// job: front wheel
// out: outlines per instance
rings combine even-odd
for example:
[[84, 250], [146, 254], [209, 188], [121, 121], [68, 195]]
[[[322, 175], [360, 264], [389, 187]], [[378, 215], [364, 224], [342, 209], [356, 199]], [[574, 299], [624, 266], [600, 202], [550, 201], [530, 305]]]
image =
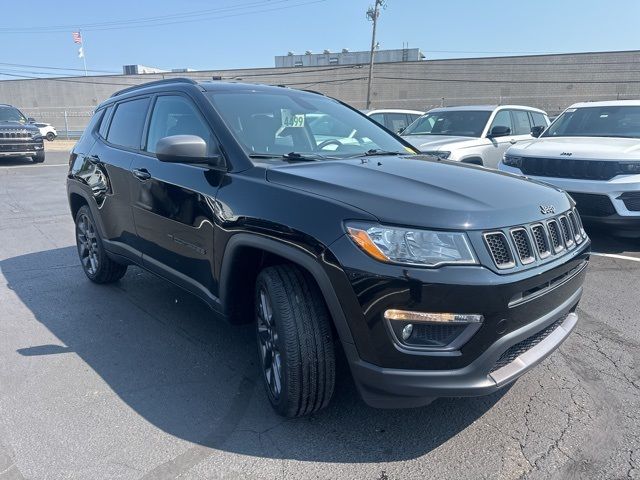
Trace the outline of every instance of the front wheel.
[[55, 140], [56, 136], [53, 132], [47, 132], [46, 137], [47, 140], [50, 141], [50, 142]]
[[35, 163], [43, 163], [45, 160], [45, 154], [44, 150], [40, 150], [42, 151], [38, 151], [34, 157], [32, 157], [32, 161]]
[[105, 250], [99, 233], [97, 229], [90, 210], [88, 206], [84, 205], [78, 211], [76, 215], [76, 239], [78, 252], [83, 269], [87, 277], [92, 281], [96, 283], [111, 283], [120, 279], [126, 273], [127, 265], [123, 265], [116, 262], [109, 258]]
[[274, 409], [281, 415], [288, 417], [297, 417], [313, 413], [327, 406], [333, 394], [335, 378], [335, 359], [329, 315], [321, 295], [313, 279], [305, 272], [293, 265], [279, 265], [263, 269], [257, 277], [255, 297], [257, 334], [260, 362], [267, 394]]

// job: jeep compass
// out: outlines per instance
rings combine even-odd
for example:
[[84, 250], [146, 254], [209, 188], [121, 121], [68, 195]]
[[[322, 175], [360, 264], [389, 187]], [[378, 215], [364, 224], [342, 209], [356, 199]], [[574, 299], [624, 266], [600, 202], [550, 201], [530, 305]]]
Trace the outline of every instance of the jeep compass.
[[[276, 412], [291, 417], [312, 413], [328, 405], [334, 391], [336, 352], [342, 350], [361, 396], [371, 406], [393, 408], [426, 405], [436, 397], [485, 395], [513, 382], [557, 348], [575, 327], [590, 244], [570, 197], [559, 189], [479, 167], [416, 154], [408, 143], [351, 107], [321, 94], [274, 86], [168, 79], [122, 90], [101, 104], [71, 154], [67, 183], [69, 203], [76, 227], [77, 249], [85, 275], [96, 284], [118, 281], [133, 263], [193, 293], [231, 323], [254, 322], [259, 363], [267, 395]], [[332, 129], [354, 131], [347, 143], [327, 135]]]

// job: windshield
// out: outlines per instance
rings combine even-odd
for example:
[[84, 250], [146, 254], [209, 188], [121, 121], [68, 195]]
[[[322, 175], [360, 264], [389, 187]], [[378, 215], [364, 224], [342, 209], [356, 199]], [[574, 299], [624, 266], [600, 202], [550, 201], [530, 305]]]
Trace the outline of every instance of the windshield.
[[7, 106], [0, 106], [0, 122], [8, 122], [15, 121], [23, 123], [26, 123], [26, 119], [19, 110], [13, 107]]
[[583, 137], [609, 137], [640, 138], [640, 106], [610, 106], [608, 107], [587, 107], [567, 109], [547, 130], [542, 136], [546, 137], [578, 136]]
[[428, 113], [419, 118], [407, 127], [402, 134], [403, 136], [414, 135], [440, 135], [453, 136], [480, 137], [489, 118], [491, 112], [487, 111], [474, 110], [464, 111], [455, 110], [451, 111], [440, 111]]
[[374, 122], [334, 100], [323, 96], [304, 93], [282, 88], [282, 92], [233, 91], [207, 92], [208, 97], [229, 128], [244, 147], [249, 155], [262, 156], [282, 156], [293, 152], [303, 156], [312, 156], [317, 159], [330, 158], [343, 158], [376, 151], [410, 153], [404, 145]]

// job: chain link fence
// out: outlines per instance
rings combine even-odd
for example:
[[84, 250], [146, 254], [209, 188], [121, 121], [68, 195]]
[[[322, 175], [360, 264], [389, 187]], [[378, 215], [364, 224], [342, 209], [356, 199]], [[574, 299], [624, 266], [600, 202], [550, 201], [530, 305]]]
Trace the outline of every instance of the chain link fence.
[[32, 117], [39, 123], [50, 123], [57, 131], [59, 138], [71, 139], [79, 138], [94, 112], [95, 106], [80, 106], [78, 107], [42, 108], [23, 108], [22, 111], [27, 117]]

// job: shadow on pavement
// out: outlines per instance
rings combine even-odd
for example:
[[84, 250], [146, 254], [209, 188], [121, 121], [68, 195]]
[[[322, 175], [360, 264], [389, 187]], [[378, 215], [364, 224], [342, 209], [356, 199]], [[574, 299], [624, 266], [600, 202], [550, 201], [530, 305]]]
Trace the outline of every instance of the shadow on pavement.
[[624, 254], [632, 254], [632, 256], [640, 256], [640, 238], [627, 238], [602, 226], [596, 225], [585, 225], [585, 228], [592, 242], [592, 250], [601, 253]]
[[30, 157], [10, 157], [6, 158], [0, 158], [0, 168], [8, 166], [16, 166], [37, 165], [32, 161]]
[[[345, 365], [341, 363], [335, 395], [328, 409], [307, 418], [291, 420], [280, 419], [270, 408], [257, 370], [253, 326], [232, 326], [215, 319], [205, 305], [176, 287], [137, 268], [132, 268], [120, 282], [109, 286], [94, 285], [86, 279], [78, 264], [75, 246], [14, 257], [0, 262], [0, 268], [9, 286], [41, 324], [54, 334], [63, 345], [24, 346], [17, 351], [22, 355], [66, 355], [75, 353], [132, 409], [145, 420], [167, 433], [197, 444], [246, 455], [325, 462], [361, 462], [398, 461], [419, 457], [439, 446], [474, 422], [492, 407], [504, 393], [473, 399], [441, 399], [424, 408], [408, 410], [377, 410], [367, 407], [359, 398]], [[69, 388], [69, 395], [76, 395], [73, 382]]]

